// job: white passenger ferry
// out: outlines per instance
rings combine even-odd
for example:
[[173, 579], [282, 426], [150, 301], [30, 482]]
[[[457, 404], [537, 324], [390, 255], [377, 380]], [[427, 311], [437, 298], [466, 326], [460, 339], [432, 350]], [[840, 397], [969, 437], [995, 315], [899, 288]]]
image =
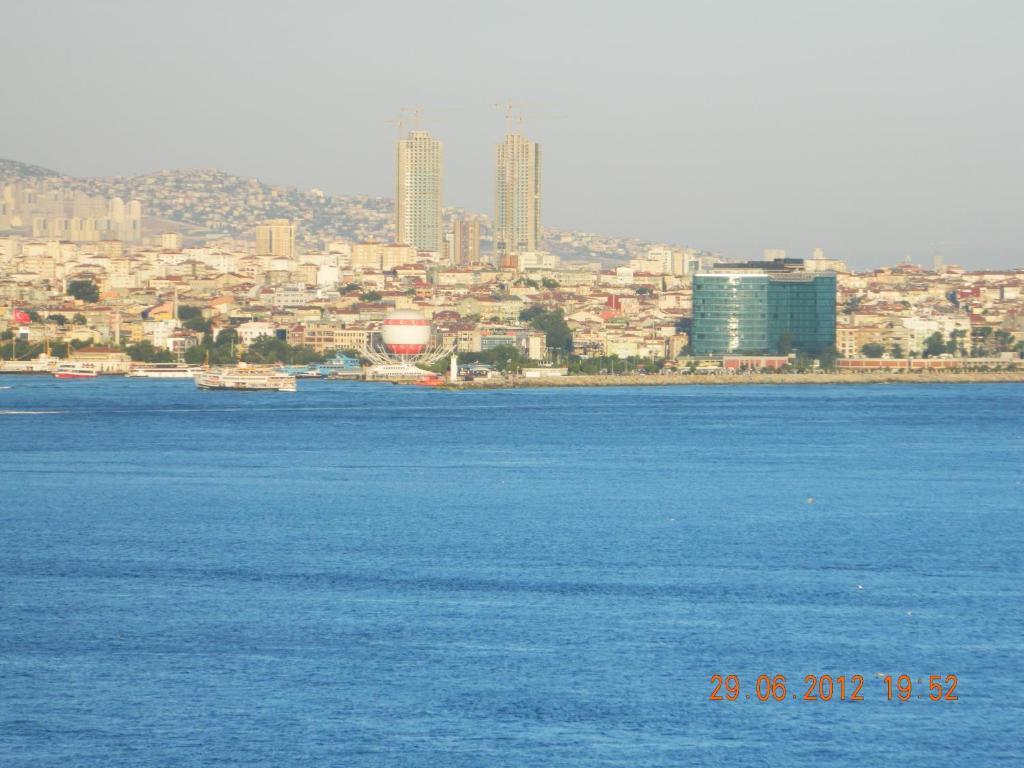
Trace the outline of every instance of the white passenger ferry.
[[131, 367], [133, 368], [125, 375], [132, 378], [184, 379], [189, 379], [193, 378], [202, 371], [202, 367], [175, 363], [151, 363]]
[[197, 387], [201, 389], [255, 391], [283, 391], [292, 392], [296, 391], [296, 377], [267, 368], [252, 368], [241, 364], [237, 367], [224, 367], [202, 370], [194, 375], [194, 379]]

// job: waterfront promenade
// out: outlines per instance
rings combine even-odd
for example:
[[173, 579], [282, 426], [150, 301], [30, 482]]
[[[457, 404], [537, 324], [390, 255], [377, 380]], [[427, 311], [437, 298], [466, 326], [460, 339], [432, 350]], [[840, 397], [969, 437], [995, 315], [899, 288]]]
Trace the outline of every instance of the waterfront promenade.
[[998, 383], [1024, 383], [1024, 372], [958, 372], [945, 371], [941, 372], [821, 373], [766, 373], [736, 374], [602, 375], [582, 375], [542, 378], [526, 378], [521, 376], [498, 379], [481, 379], [448, 386], [452, 389], [484, 389], [538, 387], [597, 387], [620, 386], [712, 385], [777, 384], [845, 384]]

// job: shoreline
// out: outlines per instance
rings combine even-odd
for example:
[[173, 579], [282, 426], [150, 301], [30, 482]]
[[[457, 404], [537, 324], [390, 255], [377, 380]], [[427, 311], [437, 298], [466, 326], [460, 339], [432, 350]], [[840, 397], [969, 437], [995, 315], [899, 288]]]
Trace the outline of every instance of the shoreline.
[[[673, 386], [808, 385], [909, 384], [941, 384], [1024, 383], [1024, 371], [992, 371], [988, 372], [952, 371], [922, 371], [918, 372], [792, 373], [717, 374], [579, 375], [542, 378], [529, 378], [521, 377], [471, 381], [447, 382], [432, 388], [452, 391], [499, 389], [584, 387]], [[0, 371], [0, 378], [30, 376], [52, 378], [53, 373], [34, 371]], [[412, 385], [412, 380], [358, 380], [367, 383], [389, 383], [395, 385]], [[130, 378], [121, 373], [100, 372], [97, 379]], [[145, 381], [173, 379], [138, 378]], [[328, 379], [354, 381], [356, 379]]]
[[819, 373], [746, 374], [709, 375], [695, 374], [661, 375], [584, 375], [528, 379], [521, 377], [509, 380], [485, 380], [447, 384], [443, 388], [454, 391], [480, 389], [503, 389], [553, 387], [677, 386], [727, 385], [777, 385], [786, 384], [821, 385], [947, 383], [1024, 383], [1024, 372], [1003, 372], [993, 372]]

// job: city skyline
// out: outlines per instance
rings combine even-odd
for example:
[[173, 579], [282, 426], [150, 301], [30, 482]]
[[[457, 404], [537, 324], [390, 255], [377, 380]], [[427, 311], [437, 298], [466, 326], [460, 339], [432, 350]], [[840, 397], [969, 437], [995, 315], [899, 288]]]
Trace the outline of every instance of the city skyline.
[[[169, 189], [161, 189], [159, 179], [172, 179], [174, 185], [199, 183], [213, 198], [221, 195], [219, 215], [231, 218], [241, 213], [255, 222], [243, 229], [260, 244], [259, 228], [277, 216], [258, 215], [268, 200], [260, 193], [259, 207], [253, 207], [252, 197], [244, 201], [232, 197], [241, 183], [248, 189], [264, 189], [271, 200], [280, 204], [280, 194], [308, 199], [337, 201], [343, 212], [337, 223], [344, 227], [352, 225], [351, 214], [367, 204], [360, 214], [380, 219], [377, 202], [385, 201], [393, 206], [387, 217], [393, 231], [388, 235], [376, 227], [355, 237], [355, 241], [394, 241], [397, 230], [396, 197], [371, 197], [363, 195], [340, 195], [328, 198], [322, 190], [270, 185], [260, 179], [232, 176], [216, 168], [166, 169], [133, 177], [114, 176], [82, 178], [0, 157], [0, 181], [33, 185], [39, 182], [46, 186], [45, 196], [64, 195], [65, 216], [48, 215], [33, 220], [30, 234], [36, 237], [84, 242], [117, 236], [117, 232], [94, 228], [109, 221], [75, 218], [79, 199], [91, 199], [82, 189], [105, 190], [110, 200], [105, 202], [116, 207], [121, 198], [110, 190], [133, 185], [137, 191], [158, 189], [167, 205]], [[670, 243], [598, 232], [565, 229], [553, 226], [542, 232], [537, 241], [544, 248], [560, 249], [568, 243], [571, 248], [580, 248], [594, 258], [620, 261], [633, 258], [644, 249], [653, 249], [668, 255], [681, 255], [682, 251], [707, 253], [731, 261], [745, 261], [735, 255], [696, 247], [691, 243]], [[442, 236], [439, 253], [450, 255], [451, 249], [460, 254], [468, 254], [468, 263], [475, 262], [480, 255], [480, 229], [482, 220], [493, 224], [490, 214], [442, 204], [440, 229]], [[953, 261], [940, 249], [923, 258], [913, 259], [909, 256], [889, 262], [878, 259], [867, 265], [853, 261], [852, 270], [866, 271], [897, 264], [915, 264], [938, 270], [945, 264], [973, 269], [1002, 269], [988, 265]], [[207, 224], [229, 231], [237, 229], [237, 219], [230, 223], [221, 219], [209, 207], [199, 211], [164, 211], [164, 216], [190, 229], [204, 221], [203, 215], [214, 214]], [[768, 260], [791, 257], [846, 264], [847, 260], [825, 256], [823, 247], [816, 245], [807, 253], [772, 247], [760, 249], [754, 256]], [[141, 237], [139, 200], [130, 199], [134, 193], [127, 191], [122, 207], [131, 211], [130, 226], [121, 239], [131, 243]], [[293, 253], [295, 235], [303, 228], [292, 225], [291, 233]], [[104, 200], [103, 194], [97, 194], [94, 201]], [[490, 253], [498, 253], [492, 241]], [[228, 186], [218, 190], [220, 182]], [[321, 241], [326, 235], [320, 230]], [[0, 215], [0, 227], [5, 222]], [[330, 234], [327, 240], [338, 237]]]
[[[939, 250], [949, 262], [998, 267], [1019, 263], [1024, 236], [1019, 185], [1024, 166], [1018, 138], [1024, 129], [1024, 112], [1014, 74], [1024, 67], [1014, 36], [1024, 9], [1013, 3], [988, 4], [988, 13], [950, 2], [877, 4], [783, 2], [769, 8], [750, 3], [654, 5], [526, 4], [507, 18], [486, 7], [448, 3], [439, 8], [401, 7], [402, 25], [394, 25], [391, 10], [298, 3], [286, 27], [239, 4], [105, 5], [101, 15], [72, 4], [19, 4], [4, 11], [11, 29], [48, 29], [47, 35], [13, 35], [6, 45], [10, 60], [29, 62], [0, 86], [13, 117], [0, 126], [0, 154], [82, 176], [141, 173], [161, 168], [215, 167], [276, 183], [337, 193], [392, 196], [389, 166], [394, 136], [386, 121], [398, 105], [423, 104], [423, 125], [447, 145], [446, 199], [452, 206], [491, 211], [493, 146], [504, 118], [493, 104], [508, 97], [524, 104], [524, 131], [545, 146], [545, 220], [561, 228], [677, 242], [751, 259], [770, 246], [807, 254], [817, 245], [861, 268], [911, 258], [924, 264]], [[94, 89], [68, 86], [104, 78], [117, 71], [121, 88], [133, 94], [115, 114], [94, 110]], [[508, 45], [495, 57], [493, 36], [473, 32], [500, 27], [506, 40], [530, 39], [531, 46]], [[283, 108], [265, 113], [265, 94], [279, 88], [290, 94]], [[252, 33], [237, 41], [220, 33], [244, 15]], [[375, 30], [391, 34], [390, 57], [372, 56], [379, 44]], [[447, 34], [460, 34], [461, 47], [424, 45]], [[283, 59], [260, 42], [274, 38], [291, 53]], [[169, 39], [188, 45], [190, 57], [171, 56]], [[601, 43], [615, 41], [615, 56], [596, 55]]]

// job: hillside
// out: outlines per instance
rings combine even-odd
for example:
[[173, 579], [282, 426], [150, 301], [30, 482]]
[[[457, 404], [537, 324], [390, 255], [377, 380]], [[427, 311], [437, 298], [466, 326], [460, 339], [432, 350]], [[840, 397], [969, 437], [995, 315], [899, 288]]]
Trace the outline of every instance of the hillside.
[[[195, 241], [215, 234], [251, 238], [255, 226], [265, 219], [286, 218], [298, 223], [298, 238], [304, 247], [319, 248], [338, 238], [355, 241], [390, 240], [393, 236], [393, 203], [392, 199], [357, 195], [327, 195], [320, 191], [278, 186], [212, 169], [166, 170], [129, 177], [74, 178], [52, 170], [15, 161], [0, 159], [0, 185], [16, 181], [51, 179], [64, 187], [98, 195], [141, 201], [146, 219], [146, 230], [175, 229]], [[546, 249], [565, 258], [598, 260], [610, 264], [643, 254], [652, 244], [644, 241], [547, 228], [544, 245]], [[485, 251], [490, 237], [489, 222], [484, 216], [482, 230]]]
[[0, 158], [0, 185], [19, 180], [55, 178], [62, 176], [59, 172], [49, 169], [8, 159]]
[[297, 222], [302, 238], [311, 243], [340, 237], [355, 240], [385, 238], [389, 233], [392, 204], [390, 200], [360, 196], [329, 196], [316, 191], [304, 191], [289, 187], [281, 187], [211, 169], [168, 170], [131, 177], [78, 178], [63, 176], [58, 172], [9, 160], [0, 160], [0, 183], [29, 180], [59, 179], [61, 186], [97, 195], [140, 200], [147, 218], [183, 223], [187, 229], [197, 233], [250, 236], [256, 223], [269, 218], [287, 218]]

